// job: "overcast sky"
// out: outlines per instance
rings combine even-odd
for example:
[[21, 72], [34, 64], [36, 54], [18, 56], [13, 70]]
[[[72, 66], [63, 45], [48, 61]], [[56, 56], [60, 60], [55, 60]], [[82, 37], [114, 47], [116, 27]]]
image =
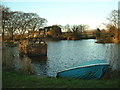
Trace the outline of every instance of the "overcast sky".
[[2, 4], [8, 7], [13, 11], [17, 11], [30, 12], [37, 13], [39, 16], [44, 18], [47, 19], [48, 22], [47, 25], [52, 25], [56, 24], [63, 25], [69, 24], [72, 25], [76, 24], [75, 25], [85, 24], [89, 25], [91, 29], [96, 29], [97, 27], [104, 28], [102, 24], [103, 23], [107, 22], [106, 17], [108, 17], [111, 11], [115, 9], [118, 9], [118, 1], [120, 0], [2, 0]]

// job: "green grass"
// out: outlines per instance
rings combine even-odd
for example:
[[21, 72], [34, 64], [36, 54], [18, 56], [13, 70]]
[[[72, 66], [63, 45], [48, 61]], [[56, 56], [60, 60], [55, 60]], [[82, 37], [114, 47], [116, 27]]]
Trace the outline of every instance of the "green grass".
[[119, 87], [118, 84], [120, 81], [120, 77], [118, 78], [110, 79], [106, 80], [108, 79], [92, 80], [82, 80], [78, 79], [66, 78], [50, 78], [40, 77], [33, 75], [28, 75], [20, 72], [10, 71], [3, 71], [2, 76], [3, 74], [2, 79], [3, 83], [2, 81], [3, 88], [117, 88]]

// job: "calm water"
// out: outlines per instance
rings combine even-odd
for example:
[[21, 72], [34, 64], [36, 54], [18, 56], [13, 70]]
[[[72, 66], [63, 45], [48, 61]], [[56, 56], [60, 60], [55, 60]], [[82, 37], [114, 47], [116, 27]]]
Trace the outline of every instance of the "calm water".
[[[101, 44], [93, 43], [96, 41], [92, 39], [88, 40], [84, 40], [70, 41], [65, 40], [59, 41], [48, 41], [48, 51], [47, 56], [48, 57], [27, 58], [29, 57], [19, 57], [19, 52], [17, 47], [11, 48], [7, 48], [3, 53], [3, 59], [6, 60], [9, 58], [13, 65], [11, 65], [17, 69], [21, 68], [21, 67], [26, 69], [26, 67], [33, 67], [37, 75], [44, 76], [46, 76], [55, 77], [57, 72], [58, 72], [65, 69], [76, 66], [86, 61], [98, 59], [103, 59], [107, 61], [111, 66], [113, 70], [120, 68], [118, 64], [120, 63], [118, 55], [118, 53], [120, 45], [116, 44]], [[6, 54], [4, 56], [4, 53], [8, 53]]]

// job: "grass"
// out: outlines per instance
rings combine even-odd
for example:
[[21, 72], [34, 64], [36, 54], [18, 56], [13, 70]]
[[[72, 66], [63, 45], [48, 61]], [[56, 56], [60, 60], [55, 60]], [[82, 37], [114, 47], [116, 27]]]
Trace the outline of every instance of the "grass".
[[49, 78], [41, 77], [34, 75], [28, 75], [20, 72], [12, 71], [3, 71], [2, 76], [2, 82], [3, 80], [2, 84], [3, 86], [1, 87], [6, 88], [117, 88], [119, 87], [118, 84], [120, 81], [120, 76], [119, 78], [109, 79], [92, 80], [83, 80], [79, 79], [67, 78]]

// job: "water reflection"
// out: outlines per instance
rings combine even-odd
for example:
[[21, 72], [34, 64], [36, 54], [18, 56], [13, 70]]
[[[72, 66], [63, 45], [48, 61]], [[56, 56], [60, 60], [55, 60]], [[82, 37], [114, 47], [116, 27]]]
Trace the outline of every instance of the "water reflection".
[[19, 64], [19, 66], [20, 70], [30, 74], [32, 74], [36, 73], [35, 67], [34, 66], [31, 62], [31, 59], [28, 57], [20, 57], [20, 61], [21, 61]]
[[5, 47], [2, 51], [2, 63], [3, 69], [11, 69], [20, 70], [27, 73], [31, 74], [36, 72], [35, 69], [34, 65], [31, 63], [31, 59], [27, 57], [21, 57], [19, 56], [19, 52], [18, 47], [11, 47], [13, 48], [9, 47]]
[[37, 75], [43, 76], [47, 76], [47, 56], [42, 56], [38, 57], [30, 57], [31, 60], [35, 67], [35, 69], [37, 73]]

